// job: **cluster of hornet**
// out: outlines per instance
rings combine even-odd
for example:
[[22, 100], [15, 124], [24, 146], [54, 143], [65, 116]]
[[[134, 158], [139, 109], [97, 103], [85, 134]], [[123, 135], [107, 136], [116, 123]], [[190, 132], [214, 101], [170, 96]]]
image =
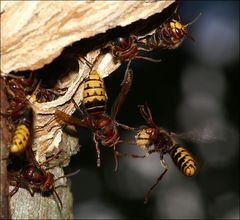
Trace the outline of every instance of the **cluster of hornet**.
[[[178, 48], [186, 37], [193, 39], [187, 32], [187, 27], [196, 21], [199, 15], [188, 24], [182, 24], [176, 9], [172, 16], [165, 21], [148, 35], [143, 37], [135, 35], [121, 36], [107, 43], [104, 49], [108, 49], [112, 55], [114, 61], [121, 62], [127, 61], [128, 63], [122, 83], [120, 91], [112, 106], [110, 115], [106, 112], [107, 96], [104, 81], [91, 63], [84, 59], [89, 66], [91, 70], [88, 76], [83, 80], [83, 98], [80, 107], [72, 97], [71, 101], [76, 109], [80, 113], [80, 117], [75, 117], [66, 113], [62, 110], [56, 109], [54, 115], [55, 119], [64, 123], [81, 127], [91, 130], [95, 144], [97, 157], [96, 161], [97, 167], [101, 167], [100, 145], [112, 148], [115, 161], [115, 170], [118, 169], [118, 158], [124, 156], [131, 158], [144, 158], [153, 153], [158, 153], [164, 170], [147, 192], [145, 196], [145, 203], [147, 202], [152, 191], [158, 184], [168, 169], [168, 166], [164, 159], [164, 155], [168, 153], [176, 165], [185, 176], [193, 176], [196, 172], [196, 161], [190, 152], [184, 147], [179, 145], [175, 138], [175, 134], [157, 126], [152, 117], [150, 109], [147, 105], [140, 105], [139, 108], [145, 124], [135, 128], [116, 121], [116, 116], [126, 97], [131, 87], [133, 76], [133, 72], [131, 68], [131, 62], [135, 59], [143, 59], [155, 62], [160, 62], [144, 55], [156, 49], [173, 49]], [[32, 195], [37, 191], [42, 193], [47, 192], [51, 192], [55, 194], [60, 204], [62, 203], [54, 187], [54, 183], [61, 178], [75, 174], [77, 172], [55, 178], [53, 174], [47, 170], [46, 165], [60, 154], [61, 150], [56, 154], [48, 159], [43, 163], [39, 163], [35, 158], [31, 145], [34, 130], [32, 126], [33, 124], [33, 110], [29, 102], [29, 97], [38, 102], [47, 102], [58, 98], [56, 92], [41, 87], [41, 82], [37, 82], [31, 74], [28, 78], [19, 78], [18, 76], [10, 75], [4, 76], [6, 80], [6, 93], [8, 97], [10, 106], [9, 111], [5, 114], [11, 122], [10, 128], [12, 136], [9, 148], [8, 167], [7, 167], [9, 182], [14, 188], [10, 194], [12, 195], [17, 191], [19, 187], [27, 189]], [[126, 141], [120, 137], [119, 128], [136, 133], [134, 138], [131, 143], [144, 151], [144, 155], [137, 155], [127, 152], [121, 152], [116, 149], [117, 145]]]
[[7, 167], [7, 174], [10, 185], [14, 186], [13, 190], [9, 193], [11, 197], [18, 191], [19, 187], [27, 189], [33, 197], [35, 192], [47, 193], [52, 191], [56, 196], [61, 206], [63, 205], [54, 187], [55, 180], [68, 176], [73, 174], [65, 175], [56, 179], [53, 174], [45, 169], [47, 163], [54, 159], [62, 151], [60, 151], [55, 155], [47, 160], [43, 163], [38, 163], [35, 157], [31, 146], [32, 142], [34, 129], [33, 128], [33, 116], [34, 112], [30, 102], [30, 98], [40, 103], [46, 101], [50, 101], [56, 98], [56, 93], [41, 86], [41, 82], [37, 82], [36, 78], [31, 74], [27, 77], [22, 77], [9, 74], [5, 77], [3, 73], [2, 76], [5, 80], [5, 89], [8, 99], [9, 107], [7, 112], [0, 114], [7, 118], [11, 135], [12, 133], [11, 141], [8, 148], [9, 152]]

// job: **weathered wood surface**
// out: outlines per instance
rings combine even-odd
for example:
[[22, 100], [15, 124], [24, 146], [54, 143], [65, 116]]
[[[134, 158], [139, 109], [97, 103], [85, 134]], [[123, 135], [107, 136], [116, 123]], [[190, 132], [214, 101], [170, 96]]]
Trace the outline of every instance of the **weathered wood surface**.
[[32, 70], [37, 69], [50, 62], [60, 54], [64, 47], [71, 45], [73, 42], [93, 36], [99, 33], [103, 33], [109, 29], [119, 26], [125, 26], [137, 20], [146, 18], [156, 13], [160, 12], [166, 7], [172, 3], [172, 1], [16, 1], [1, 1], [1, 11], [4, 11], [1, 16], [1, 71], [6, 73], [19, 70]]

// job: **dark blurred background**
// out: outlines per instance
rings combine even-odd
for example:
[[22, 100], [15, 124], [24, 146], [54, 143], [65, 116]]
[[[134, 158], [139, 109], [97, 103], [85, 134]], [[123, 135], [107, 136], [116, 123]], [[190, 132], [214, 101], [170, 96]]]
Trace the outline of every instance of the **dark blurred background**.
[[[191, 140], [180, 141], [186, 148], [196, 156], [199, 165], [197, 175], [190, 178], [184, 176], [173, 163], [168, 155], [164, 156], [169, 166], [169, 170], [152, 194], [147, 205], [143, 204], [144, 195], [163, 170], [159, 160], [159, 154], [153, 154], [144, 159], [120, 158], [118, 172], [113, 171], [115, 166], [112, 149], [101, 146], [101, 169], [96, 168], [96, 152], [91, 133], [87, 130], [79, 129], [79, 142], [82, 146], [80, 152], [71, 159], [71, 170], [81, 169], [79, 173], [71, 178], [71, 186], [74, 198], [74, 219], [127, 219], [131, 218], [158, 219], [239, 219], [239, 111], [238, 107], [239, 89], [239, 1], [184, 1], [179, 3], [179, 13], [184, 24], [188, 23], [202, 11], [202, 15], [198, 21], [188, 28], [189, 32], [195, 39], [195, 43], [187, 38], [180, 48], [172, 51], [156, 51], [150, 55], [155, 58], [161, 58], [163, 62], [155, 63], [143, 60], [133, 60], [132, 67], [134, 74], [133, 84], [129, 94], [117, 117], [117, 121], [136, 127], [144, 123], [139, 113], [138, 105], [147, 102], [158, 125], [173, 132], [191, 134]], [[109, 111], [114, 100], [118, 94], [125, 69], [126, 62], [120, 68], [105, 79], [109, 102]], [[126, 144], [117, 146], [119, 151], [136, 152], [136, 147]], [[133, 133], [120, 133], [124, 139], [133, 138]], [[137, 154], [144, 154], [140, 150]]]

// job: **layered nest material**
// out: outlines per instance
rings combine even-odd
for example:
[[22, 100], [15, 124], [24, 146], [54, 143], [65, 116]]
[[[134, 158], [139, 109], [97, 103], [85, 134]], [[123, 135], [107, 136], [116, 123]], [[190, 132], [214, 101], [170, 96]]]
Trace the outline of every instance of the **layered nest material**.
[[[28, 71], [37, 72], [41, 74], [45, 71], [51, 77], [64, 69], [65, 73], [61, 77], [56, 80], [55, 87], [64, 92], [55, 100], [48, 102], [40, 103], [36, 102], [30, 98], [30, 102], [35, 112], [34, 133], [34, 138], [33, 149], [36, 154], [36, 158], [39, 162], [43, 162], [47, 156], [54, 154], [59, 148], [63, 148], [70, 156], [77, 152], [78, 141], [63, 134], [62, 125], [54, 116], [54, 111], [58, 109], [68, 114], [72, 114], [75, 110], [74, 104], [70, 101], [73, 98], [79, 106], [81, 104], [83, 89], [83, 80], [89, 73], [91, 69], [85, 60], [93, 64], [98, 56], [99, 61], [94, 67], [102, 77], [106, 77], [120, 66], [121, 62], [114, 62], [111, 53], [107, 52], [103, 54], [101, 50], [107, 42], [122, 32], [133, 32], [145, 25], [148, 30], [152, 20], [160, 18], [158, 14], [175, 1], [90, 1], [34, 1], [30, 2], [26, 1], [6, 1], [1, 2], [1, 72], [7, 75], [8, 73], [21, 75], [21, 71]], [[71, 149], [65, 149], [67, 146], [71, 146]], [[161, 22], [155, 22], [158, 26]]]

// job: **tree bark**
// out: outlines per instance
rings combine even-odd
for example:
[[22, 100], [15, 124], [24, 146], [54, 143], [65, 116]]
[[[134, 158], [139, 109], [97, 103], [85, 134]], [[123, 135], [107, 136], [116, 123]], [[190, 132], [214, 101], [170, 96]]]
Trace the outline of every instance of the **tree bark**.
[[[9, 137], [10, 137], [9, 133], [8, 128], [6, 117], [0, 116], [1, 117], [0, 126], [0, 159], [1, 157], [0, 166], [0, 181], [1, 179], [0, 186], [0, 204], [1, 208], [0, 213], [1, 219], [8, 219], [10, 216], [9, 202], [8, 189], [9, 188], [6, 169], [7, 169], [7, 160], [3, 158], [8, 158], [8, 151], [7, 147], [9, 142]], [[8, 105], [8, 100], [6, 95], [4, 91], [5, 87], [5, 82], [1, 77], [0, 80], [0, 88], [1, 92], [0, 97], [0, 109], [1, 113], [5, 113], [7, 111]]]
[[[26, 71], [33, 71], [39, 69], [52, 62], [63, 52], [64, 48], [71, 46], [74, 48], [75, 42], [81, 42], [92, 37], [97, 36], [117, 27], [124, 27], [141, 19], [146, 19], [154, 14], [159, 13], [174, 2], [174, 0], [158, 1], [89, 1], [59, 1], [5, 1], [1, 2], [1, 73], [7, 74], [11, 72]], [[54, 117], [54, 112], [56, 108], [65, 112], [71, 115], [75, 110], [74, 105], [69, 101], [73, 97], [77, 104], [81, 104], [83, 88], [82, 82], [89, 73], [90, 69], [88, 65], [79, 62], [79, 68], [70, 73], [68, 77], [59, 84], [59, 88], [66, 89], [66, 94], [53, 101], [44, 103], [37, 103], [29, 97], [30, 102], [35, 113], [33, 150], [35, 153], [37, 161], [42, 162], [46, 161], [46, 156], [53, 155], [59, 148], [64, 149], [63, 161], [60, 166], [67, 166], [71, 156], [79, 150], [78, 139], [70, 136], [63, 133], [61, 124]], [[53, 195], [46, 197], [36, 192], [33, 198], [27, 190], [21, 189], [12, 197], [10, 203], [12, 219], [71, 219], [73, 202], [69, 187], [66, 179], [61, 179], [54, 185], [59, 185], [57, 191], [63, 204], [62, 210]], [[121, 63], [114, 63], [111, 55], [107, 53], [101, 56], [95, 67], [101, 76], [105, 77], [119, 67]], [[99, 48], [92, 50], [83, 56], [92, 64], [99, 55], [100, 51]], [[63, 175], [62, 168], [56, 166], [52, 171], [56, 177]], [[2, 166], [1, 160], [1, 168], [6, 175], [6, 164]], [[2, 193], [6, 187], [6, 180], [1, 187]], [[1, 148], [5, 153], [6, 143], [3, 147], [1, 142]], [[3, 214], [7, 209], [1, 206]]]

